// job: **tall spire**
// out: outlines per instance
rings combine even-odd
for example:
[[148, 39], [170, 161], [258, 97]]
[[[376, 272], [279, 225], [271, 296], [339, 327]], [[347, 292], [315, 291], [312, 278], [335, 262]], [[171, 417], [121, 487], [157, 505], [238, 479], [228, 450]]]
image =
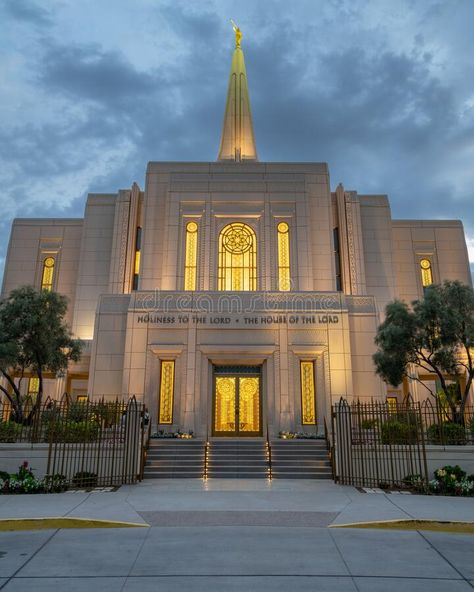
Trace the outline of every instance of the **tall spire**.
[[218, 157], [218, 161], [258, 161], [250, 105], [244, 55], [240, 45], [242, 34], [240, 29], [232, 22], [234, 30], [236, 43], [232, 59], [225, 113]]

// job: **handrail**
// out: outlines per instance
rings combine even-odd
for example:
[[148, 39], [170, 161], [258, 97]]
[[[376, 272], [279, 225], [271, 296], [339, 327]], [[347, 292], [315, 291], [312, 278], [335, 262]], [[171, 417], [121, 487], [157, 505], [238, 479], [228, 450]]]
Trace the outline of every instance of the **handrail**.
[[269, 432], [268, 423], [267, 421], [266, 428], [266, 439], [267, 443], [268, 463], [268, 479], [272, 481], [272, 451], [269, 436]]
[[208, 465], [209, 447], [210, 449], [209, 442], [209, 426], [207, 426], [206, 433], [206, 439], [204, 447], [204, 455], [203, 476], [203, 480], [207, 480], [208, 478]]
[[141, 463], [140, 468], [139, 481], [142, 481], [144, 477], [144, 471], [146, 463], [147, 458], [147, 454], [151, 435], [151, 416], [149, 419], [148, 426], [146, 432], [146, 440], [145, 437], [145, 431], [142, 425], [142, 448]]
[[326, 448], [328, 452], [329, 459], [331, 466], [332, 477], [335, 482], [336, 480], [335, 468], [334, 461], [334, 447], [332, 444], [327, 424], [326, 418], [324, 415], [324, 433], [326, 444]]

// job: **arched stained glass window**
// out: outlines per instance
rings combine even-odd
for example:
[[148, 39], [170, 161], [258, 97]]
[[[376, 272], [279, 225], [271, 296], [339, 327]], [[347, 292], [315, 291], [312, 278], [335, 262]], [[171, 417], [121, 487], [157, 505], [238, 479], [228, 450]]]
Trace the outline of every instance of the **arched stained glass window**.
[[257, 249], [256, 236], [254, 230], [248, 225], [241, 223], [232, 223], [223, 228], [219, 237], [218, 289], [228, 291], [255, 291], [257, 287]]
[[186, 226], [185, 260], [184, 289], [192, 291], [196, 290], [197, 264], [198, 242], [198, 226], [196, 222], [190, 220]]
[[433, 283], [433, 279], [431, 261], [425, 258], [420, 260], [420, 264], [422, 284], [423, 287], [428, 287]]
[[289, 291], [291, 287], [290, 266], [290, 252], [289, 227], [286, 222], [280, 222], [277, 227], [278, 253], [278, 279], [279, 283], [278, 286], [280, 291]]
[[42, 278], [41, 285], [41, 289], [51, 291], [53, 287], [55, 260], [53, 257], [46, 257], [43, 263]]

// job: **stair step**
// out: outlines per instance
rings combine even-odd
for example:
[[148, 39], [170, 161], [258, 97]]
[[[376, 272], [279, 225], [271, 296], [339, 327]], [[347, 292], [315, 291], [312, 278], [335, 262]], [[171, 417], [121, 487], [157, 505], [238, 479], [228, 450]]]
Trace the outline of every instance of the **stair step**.
[[[236, 478], [264, 479], [269, 477], [269, 457], [267, 445], [260, 440], [239, 440], [211, 441], [207, 447], [204, 440], [191, 440], [155, 439], [150, 442], [144, 474], [144, 478], [149, 479], [199, 478], [203, 476], [206, 459], [205, 453], [207, 449], [207, 478]], [[325, 441], [282, 441], [271, 442], [272, 477], [286, 479], [332, 479], [331, 466], [328, 459]]]

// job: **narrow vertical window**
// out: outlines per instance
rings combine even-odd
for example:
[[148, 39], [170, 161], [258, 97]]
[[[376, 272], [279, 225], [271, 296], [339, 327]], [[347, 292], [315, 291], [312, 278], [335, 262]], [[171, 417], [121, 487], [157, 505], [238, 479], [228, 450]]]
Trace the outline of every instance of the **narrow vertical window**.
[[187, 223], [186, 228], [185, 260], [184, 289], [188, 291], [192, 291], [196, 290], [197, 263], [198, 241], [198, 226], [196, 222], [192, 221]]
[[300, 364], [301, 392], [302, 416], [302, 425], [316, 425], [316, 399], [314, 375], [314, 361], [302, 361]]
[[421, 277], [422, 283], [423, 288], [430, 286], [433, 282], [433, 279], [431, 261], [425, 258], [420, 260]]
[[257, 288], [257, 244], [255, 232], [250, 226], [242, 223], [232, 223], [223, 228], [219, 237], [219, 256], [218, 279], [218, 289], [226, 291], [255, 291]]
[[393, 396], [387, 396], [386, 399], [387, 406], [388, 408], [389, 414], [393, 414], [397, 413], [398, 403], [397, 397]]
[[281, 291], [289, 291], [291, 287], [290, 264], [289, 225], [285, 222], [280, 222], [277, 227], [278, 253], [278, 277], [279, 283], [277, 288]]
[[28, 395], [34, 397], [39, 394], [39, 378], [37, 377], [30, 377], [28, 381]]
[[135, 247], [135, 253], [133, 275], [132, 290], [137, 290], [138, 286], [140, 270], [141, 256], [141, 244], [142, 228], [138, 226], [136, 230]]
[[335, 267], [336, 291], [342, 291], [342, 283], [341, 262], [340, 245], [339, 232], [339, 228], [337, 227], [333, 229], [334, 256]]
[[174, 384], [175, 362], [171, 360], [172, 361], [161, 361], [160, 391], [159, 410], [159, 424], [172, 424], [173, 420], [173, 404]]
[[47, 257], [43, 263], [42, 278], [41, 285], [41, 289], [51, 291], [53, 288], [53, 284], [55, 263], [55, 259], [52, 257]]

